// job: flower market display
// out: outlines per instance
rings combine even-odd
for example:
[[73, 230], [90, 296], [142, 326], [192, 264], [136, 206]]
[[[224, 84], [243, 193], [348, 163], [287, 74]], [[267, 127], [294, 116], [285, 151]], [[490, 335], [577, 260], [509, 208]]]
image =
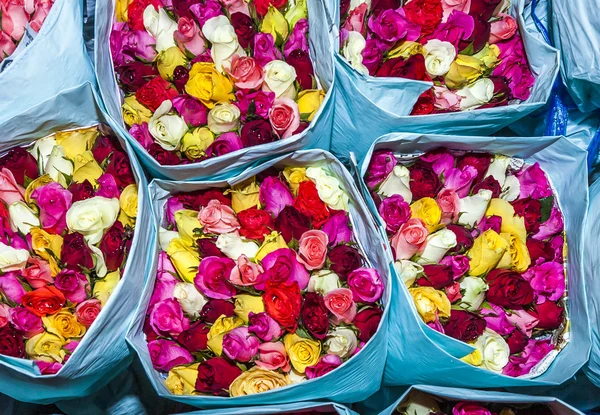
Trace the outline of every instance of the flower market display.
[[383, 314], [382, 299], [385, 284], [379, 272], [370, 267], [353, 231], [350, 210], [353, 204], [338, 178], [321, 166], [288, 167], [281, 169], [271, 168], [230, 187], [173, 194], [166, 200], [159, 238], [160, 248], [155, 285], [145, 317], [144, 331], [151, 360], [155, 369], [164, 375], [166, 387], [175, 395], [211, 395], [235, 397], [254, 394], [317, 378], [331, 372], [357, 354], [377, 331]]
[[392, 151], [382, 149], [375, 151], [364, 179], [373, 196], [380, 216], [383, 220], [395, 260], [394, 266], [412, 297], [419, 316], [430, 328], [474, 347], [474, 352], [463, 359], [470, 364], [512, 377], [542, 374], [551, 358], [568, 340], [566, 303], [565, 238], [563, 217], [554, 191], [545, 173], [538, 164], [527, 164], [521, 159], [481, 152], [452, 151], [440, 148], [415, 158], [396, 157]]
[[0, 156], [0, 354], [34, 360], [43, 375], [56, 373], [69, 358], [101, 311], [121, 277], [132, 241], [137, 213], [137, 186], [127, 155], [116, 138], [96, 127], [57, 132], [36, 142], [28, 147], [17, 147]]
[[123, 118], [132, 136], [162, 165], [175, 165], [193, 163], [253, 146], [286, 139], [306, 129], [326, 96], [314, 72], [308, 40], [308, 10], [306, 0], [206, 0], [195, 2], [184, 0], [165, 1], [155, 0], [117, 1], [116, 20], [110, 38], [111, 53], [119, 85], [124, 95], [122, 104]]
[[527, 60], [517, 21], [510, 13], [511, 5], [509, 0], [412, 0], [404, 3], [399, 0], [340, 0], [341, 27], [340, 42], [341, 53], [356, 70], [363, 74], [379, 77], [395, 77], [432, 82], [434, 87], [421, 94], [412, 111], [412, 115], [419, 115], [487, 108], [519, 103], [528, 99], [535, 80]]

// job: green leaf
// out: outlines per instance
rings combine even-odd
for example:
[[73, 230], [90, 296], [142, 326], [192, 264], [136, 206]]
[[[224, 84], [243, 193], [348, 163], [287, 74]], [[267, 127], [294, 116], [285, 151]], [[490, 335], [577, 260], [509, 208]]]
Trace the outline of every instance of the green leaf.
[[551, 212], [552, 208], [554, 205], [554, 196], [550, 196], [539, 200], [541, 205], [541, 214], [540, 223], [546, 222], [550, 217]]

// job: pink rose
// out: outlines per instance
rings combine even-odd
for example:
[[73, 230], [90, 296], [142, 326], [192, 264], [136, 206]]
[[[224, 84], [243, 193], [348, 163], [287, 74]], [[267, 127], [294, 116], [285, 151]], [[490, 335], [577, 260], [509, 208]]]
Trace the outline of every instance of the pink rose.
[[71, 340], [64, 346], [63, 347], [64, 350], [68, 352], [63, 361], [66, 363], [68, 361], [80, 342]]
[[172, 299], [167, 299], [155, 304], [150, 313], [150, 324], [154, 331], [159, 334], [169, 334], [172, 336], [176, 336], [189, 327], [189, 319], [185, 317], [178, 301], [171, 298]]
[[38, 257], [34, 257], [30, 259], [30, 265], [22, 271], [22, 275], [31, 287], [35, 289], [40, 288], [53, 282], [53, 278], [51, 274], [50, 267], [48, 263], [42, 259]]
[[322, 227], [322, 231], [326, 233], [328, 237], [330, 248], [340, 244], [345, 244], [352, 241], [352, 231], [349, 226], [349, 222], [348, 213], [344, 211], [336, 211]]
[[298, 128], [300, 124], [300, 116], [297, 103], [291, 99], [287, 98], [275, 99], [274, 103], [269, 112], [269, 120], [273, 128], [280, 138], [287, 138], [293, 135], [293, 134]]
[[442, 22], [446, 22], [451, 13], [455, 10], [468, 14], [470, 10], [471, 4], [471, 0], [441, 0], [442, 10], [443, 8], [443, 13]]
[[305, 267], [298, 260], [298, 255], [292, 250], [288, 248], [280, 248], [266, 255], [261, 262], [265, 270], [264, 274], [261, 278], [261, 282], [254, 287], [260, 290], [264, 290], [266, 281], [270, 281], [279, 284], [297, 282], [300, 290], [304, 290], [308, 285], [310, 278], [309, 274]]
[[178, 24], [178, 29], [174, 32], [173, 36], [177, 43], [181, 51], [185, 53], [186, 50], [197, 56], [202, 54], [206, 48], [205, 43], [200, 34], [200, 29], [194, 20], [184, 16], [179, 19]]
[[480, 312], [483, 316], [486, 321], [486, 327], [503, 336], [510, 334], [516, 329], [509, 320], [504, 308], [490, 303], [491, 309], [485, 308], [481, 308]]
[[450, 255], [443, 258], [439, 263], [443, 265], [448, 265], [452, 267], [453, 276], [454, 280], [456, 280], [464, 275], [470, 268], [469, 263], [469, 258], [463, 255]]
[[159, 339], [161, 340], [155, 340], [148, 343], [148, 348], [153, 366], [156, 370], [166, 372], [170, 371], [173, 367], [192, 363], [194, 360], [193, 356], [185, 349], [173, 341], [165, 340]]
[[444, 188], [454, 190], [458, 196], [458, 197], [463, 198], [469, 195], [470, 189], [474, 179], [477, 177], [478, 173], [474, 167], [470, 166], [465, 166], [462, 170], [457, 168], [453, 168], [445, 172]]
[[53, 0], [39, 0], [35, 2], [35, 11], [33, 16], [29, 23], [31, 28], [35, 31], [39, 32], [53, 4]]
[[[533, 239], [540, 240], [544, 240], [564, 231], [564, 222], [562, 214], [560, 210], [555, 206], [554, 206], [551, 211], [549, 219], [545, 222], [541, 224], [539, 230], [533, 237]], [[560, 247], [562, 251], [562, 243]], [[562, 253], [560, 255], [562, 258]]]
[[58, 183], [53, 182], [38, 188], [33, 191], [31, 197], [36, 200], [40, 210], [40, 218], [43, 229], [51, 233], [61, 234], [66, 227], [66, 215], [67, 211], [71, 205], [72, 195], [69, 191], [65, 189]]
[[522, 353], [510, 356], [508, 365], [504, 367], [502, 374], [515, 377], [528, 374], [534, 366], [540, 362], [544, 357], [554, 349], [554, 346], [548, 341], [535, 341], [532, 338], [524, 349]]
[[392, 238], [391, 245], [395, 252], [395, 256], [396, 260], [409, 259], [423, 246], [429, 233], [420, 219], [412, 218], [407, 221]]
[[318, 377], [320, 377], [330, 372], [342, 364], [341, 358], [337, 355], [331, 354], [326, 354], [326, 355], [321, 357], [321, 358], [317, 364], [306, 368], [306, 375], [308, 379], [312, 379]]
[[0, 290], [8, 300], [20, 305], [22, 296], [25, 295], [25, 291], [20, 281], [16, 272], [8, 272], [1, 276], [0, 277]]
[[461, 299], [462, 295], [460, 291], [460, 283], [456, 281], [451, 285], [444, 288], [449, 301], [453, 303]]
[[231, 63], [231, 68], [226, 71], [234, 81], [234, 83], [237, 88], [251, 90], [258, 89], [262, 84], [264, 77], [263, 70], [253, 57], [239, 57], [237, 54], [233, 56]]
[[400, 227], [410, 219], [411, 213], [409, 205], [400, 194], [395, 194], [384, 199], [379, 206], [378, 211], [386, 225], [386, 230], [391, 233], [394, 233], [398, 231]]
[[87, 299], [90, 288], [90, 284], [85, 275], [76, 271], [68, 269], [64, 269], [56, 275], [54, 283], [56, 288], [60, 290], [64, 294], [67, 299], [73, 303], [79, 303], [84, 301]]
[[18, 307], [10, 309], [10, 320], [15, 329], [25, 337], [30, 338], [44, 331], [41, 318], [26, 308]]
[[257, 354], [260, 341], [258, 338], [250, 334], [247, 327], [238, 327], [224, 335], [222, 344], [223, 346], [223, 353], [229, 358], [235, 361], [244, 362], [248, 362]]
[[456, 193], [453, 189], [443, 189], [438, 195], [436, 201], [442, 212], [442, 216], [441, 221], [442, 224], [449, 224], [457, 221], [460, 210], [460, 199]]
[[243, 0], [220, 0], [221, 4], [226, 8], [230, 15], [237, 12], [250, 16], [249, 9], [247, 3]]
[[353, 294], [351, 290], [346, 288], [338, 288], [325, 293], [324, 302], [326, 307], [334, 316], [333, 320], [335, 324], [339, 324], [342, 321], [349, 325], [353, 321], [357, 312], [357, 308], [356, 304], [353, 300]]
[[13, 309], [6, 304], [1, 304], [0, 302], [0, 328], [4, 327], [9, 323], [10, 319], [11, 310]]
[[368, 11], [368, 3], [362, 3], [351, 11], [350, 12], [342, 28], [348, 31], [355, 31], [365, 35], [366, 26], [365, 23], [365, 17]]
[[79, 322], [84, 325], [88, 327], [92, 325], [95, 320], [100, 312], [102, 308], [100, 301], [96, 299], [89, 299], [79, 304], [76, 308], [76, 317]]
[[5, 56], [9, 56], [13, 53], [16, 48], [16, 45], [7, 33], [0, 31], [0, 63]]
[[250, 311], [249, 316], [248, 330], [264, 341], [268, 342], [283, 335], [283, 331], [277, 322], [265, 312], [263, 312], [256, 314]]
[[21, 40], [25, 30], [27, 22], [29, 21], [29, 17], [24, 8], [23, 2], [12, 0], [0, 2], [0, 8], [2, 20], [0, 26], [4, 32], [16, 41]]
[[329, 242], [327, 234], [319, 230], [310, 230], [303, 233], [299, 241], [299, 246], [298, 261], [303, 264], [309, 270], [321, 269], [324, 264], [327, 256], [327, 246]]
[[370, 268], [358, 268], [350, 273], [347, 279], [347, 282], [355, 300], [359, 302], [372, 303], [376, 302], [381, 296], [384, 290], [383, 282], [380, 275], [376, 269]]
[[147, 151], [153, 143], [153, 138], [149, 132], [148, 127], [148, 123], [144, 122], [141, 124], [136, 124], [132, 125], [128, 132], [133, 136]]
[[565, 278], [563, 265], [555, 262], [547, 262], [542, 264], [531, 267], [522, 275], [528, 281], [529, 281], [537, 296], [537, 304], [541, 304], [547, 300], [556, 301], [561, 298], [565, 290]]
[[291, 53], [297, 50], [300, 50], [304, 52], [309, 53], [308, 39], [308, 22], [306, 18], [302, 18], [297, 21], [285, 44], [283, 49], [286, 60]]
[[277, 217], [284, 207], [293, 205], [294, 198], [288, 187], [276, 177], [270, 176], [265, 178], [260, 186], [259, 193], [259, 200], [264, 207], [263, 209], [271, 213], [275, 217]]
[[443, 148], [439, 148], [428, 152], [419, 157], [420, 159], [428, 163], [430, 163], [432, 168], [437, 175], [440, 176], [448, 171], [454, 167], [455, 163], [455, 158], [447, 149]]
[[51, 363], [39, 360], [36, 360], [35, 362], [39, 369], [41, 374], [44, 375], [56, 374], [63, 366], [63, 364], [55, 362]]
[[507, 314], [507, 318], [510, 323], [516, 326], [524, 333], [530, 338], [532, 334], [532, 330], [538, 325], [539, 321], [536, 317], [530, 314], [524, 310], [513, 310], [512, 314]]
[[514, 35], [518, 28], [516, 20], [511, 16], [507, 14], [501, 13], [497, 16], [501, 18], [492, 22], [490, 26], [490, 36], [489, 43], [493, 44], [501, 41], [510, 39]]
[[237, 265], [231, 270], [230, 281], [234, 284], [240, 286], [252, 286], [262, 281], [259, 277], [264, 271], [263, 267], [259, 264], [256, 264], [250, 261], [246, 255], [242, 254], [237, 260]]
[[285, 372], [289, 372], [291, 368], [287, 358], [285, 347], [282, 342], [274, 342], [270, 343], [263, 343], [258, 347], [259, 355], [259, 359], [255, 361], [256, 365], [267, 370], [276, 370], [280, 368]]
[[11, 171], [3, 167], [0, 171], [0, 199], [8, 206], [16, 202], [23, 201], [25, 192], [23, 187], [20, 186], [16, 181]]
[[178, 281], [175, 277], [176, 271], [166, 253], [161, 251], [158, 258], [157, 273], [154, 289], [149, 304], [149, 308], [156, 303], [165, 299], [173, 297], [174, 288]]
[[231, 272], [236, 264], [230, 258], [222, 258], [214, 256], [210, 256], [204, 258], [200, 263], [197, 275], [194, 280], [195, 286], [201, 293], [210, 298], [217, 299], [229, 299], [235, 295], [236, 291], [235, 287], [230, 284], [229, 279]]
[[452, 415], [491, 415], [490, 411], [484, 407], [476, 403], [463, 401], [458, 403], [453, 407], [452, 411]]
[[521, 199], [531, 197], [535, 199], [539, 199], [551, 196], [552, 192], [547, 176], [537, 162], [535, 164], [523, 169], [515, 174], [520, 184], [520, 191], [519, 198]]
[[97, 180], [99, 187], [94, 195], [104, 197], [109, 199], [114, 198], [119, 199], [120, 195], [120, 192], [114, 176], [110, 174], [102, 174]]
[[201, 209], [198, 215], [198, 219], [203, 226], [205, 233], [223, 234], [232, 232], [240, 229], [240, 225], [232, 208], [226, 205], [223, 205], [220, 201], [213, 199], [206, 206]]
[[443, 86], [433, 86], [434, 98], [434, 107], [438, 110], [443, 112], [448, 111], [460, 111], [460, 102], [463, 97], [449, 90]]

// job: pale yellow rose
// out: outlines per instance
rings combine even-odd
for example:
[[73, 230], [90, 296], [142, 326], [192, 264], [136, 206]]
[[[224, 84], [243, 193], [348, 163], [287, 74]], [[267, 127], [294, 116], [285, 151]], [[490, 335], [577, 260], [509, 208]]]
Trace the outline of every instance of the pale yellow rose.
[[102, 279], [97, 279], [93, 287], [93, 297], [97, 298], [101, 303], [104, 308], [110, 296], [119, 282], [120, 280], [120, 270], [118, 269], [108, 274]]
[[260, 27], [260, 31], [264, 33], [270, 33], [275, 41], [275, 44], [279, 46], [283, 44], [287, 38], [289, 34], [289, 27], [288, 23], [282, 13], [276, 8], [269, 4], [269, 8], [267, 13], [263, 19]]
[[279, 232], [274, 231], [265, 237], [265, 238], [255, 257], [259, 261], [263, 260], [268, 254], [275, 251], [275, 250], [288, 247], [286, 242]]
[[394, 48], [388, 52], [388, 59], [400, 57], [407, 59], [412, 56], [419, 54], [424, 55], [424, 50], [422, 44], [418, 42], [408, 41], [404, 41]]
[[232, 397], [249, 395], [264, 392], [286, 386], [288, 385], [288, 381], [285, 375], [278, 372], [264, 369], [254, 365], [250, 370], [243, 372], [234, 380], [230, 386], [229, 392]]
[[451, 304], [446, 295], [443, 291], [436, 290], [432, 287], [417, 287], [413, 288], [409, 288], [409, 292], [413, 298], [417, 311], [425, 323], [428, 323], [436, 321], [436, 317], [450, 317], [451, 308]]
[[200, 262], [200, 259], [198, 251], [194, 249], [190, 242], [181, 238], [177, 237], [172, 239], [166, 251], [180, 277], [185, 281], [192, 284], [197, 273]]
[[63, 346], [67, 343], [65, 339], [58, 335], [46, 332], [43, 332], [32, 337], [25, 343], [25, 349], [27, 356], [31, 359], [44, 361], [50, 363], [56, 362], [61, 363], [66, 355], [66, 351], [63, 350]]
[[232, 201], [232, 209], [237, 213], [250, 208], [260, 206], [259, 195], [260, 186], [255, 182], [255, 176], [236, 185], [225, 191], [225, 194], [230, 194]]
[[73, 338], [80, 338], [86, 333], [86, 327], [79, 322], [74, 314], [68, 309], [64, 308], [52, 315], [42, 317], [42, 321], [44, 326], [47, 330], [49, 332], [68, 339]]
[[474, 276], [481, 276], [488, 273], [496, 267], [508, 248], [508, 242], [493, 230], [489, 229], [476, 238], [471, 249], [467, 253], [470, 268], [469, 275]]
[[221, 356], [223, 348], [222, 344], [224, 335], [236, 328], [244, 325], [244, 321], [238, 316], [227, 317], [222, 314], [211, 327], [207, 337], [207, 347], [217, 355]]
[[95, 159], [91, 151], [84, 151], [74, 155], [73, 159], [74, 163], [73, 181], [77, 183], [82, 183], [86, 180], [88, 180], [92, 186], [97, 187], [98, 185], [97, 179], [105, 173]]
[[181, 146], [181, 150], [189, 160], [196, 160], [205, 156], [206, 154], [206, 150], [214, 140], [214, 134], [206, 127], [200, 127], [186, 133], [182, 139]]
[[32, 247], [35, 253], [50, 264], [51, 275], [54, 276], [60, 272], [60, 267], [58, 266], [57, 259], [60, 259], [63, 242], [62, 236], [58, 235], [50, 234], [39, 228], [32, 227], [30, 231]]
[[306, 176], [306, 168], [302, 167], [292, 167], [288, 166], [284, 168], [283, 173], [286, 180], [294, 195], [296, 196], [301, 182], [306, 181], [310, 179]]
[[48, 175], [43, 175], [30, 182], [25, 191], [25, 200], [29, 205], [33, 204], [37, 205], [37, 201], [31, 198], [31, 193], [38, 188], [54, 182], [54, 180]]
[[284, 338], [284, 345], [291, 364], [296, 371], [300, 373], [305, 373], [307, 367], [317, 364], [319, 360], [321, 352], [321, 342], [301, 337], [296, 334], [287, 334]]
[[195, 391], [195, 386], [198, 374], [198, 367], [200, 363], [195, 363], [188, 366], [178, 366], [174, 367], [169, 371], [167, 379], [165, 380], [165, 384], [171, 393], [178, 395], [189, 395], [198, 394]]
[[494, 44], [490, 45], [491, 44], [486, 44], [486, 46], [477, 53], [472, 56], [482, 61], [485, 66], [489, 69], [494, 68], [499, 62], [498, 58], [500, 54], [500, 50], [498, 46]]
[[245, 294], [242, 294], [234, 296], [235, 306], [234, 313], [239, 317], [247, 324], [249, 320], [249, 313], [251, 312], [257, 314], [265, 311], [264, 301], [263, 303], [262, 297]]
[[73, 161], [75, 161], [76, 156], [92, 149], [96, 139], [100, 134], [96, 126], [88, 128], [66, 131], [57, 132], [54, 136], [56, 143], [64, 148], [66, 157]]
[[519, 272], [523, 272], [527, 270], [531, 264], [531, 260], [527, 246], [516, 236], [513, 234], [505, 233], [501, 233], [500, 236], [507, 241], [508, 248], [496, 268], [510, 269], [509, 268]]
[[184, 239], [187, 243], [191, 245], [197, 239], [194, 235], [194, 229], [201, 229], [202, 227], [198, 219], [198, 211], [185, 209], [182, 209], [175, 212], [174, 216], [180, 238]]
[[135, 124], [140, 124], [144, 122], [149, 122], [152, 116], [152, 112], [147, 108], [143, 105], [137, 101], [135, 95], [130, 95], [124, 98], [122, 108], [123, 118], [125, 122], [129, 127]]
[[513, 234], [519, 238], [521, 242], [526, 243], [527, 233], [525, 225], [524, 218], [519, 216], [515, 216], [515, 212], [513, 206], [505, 200], [497, 198], [495, 198], [490, 201], [488, 208], [485, 213], [486, 217], [493, 216], [499, 216], [502, 218], [501, 229], [501, 233], [508, 233]]
[[410, 205], [411, 213], [411, 217], [422, 220], [429, 232], [432, 233], [439, 227], [442, 213], [440, 208], [434, 198], [424, 197], [414, 202]]

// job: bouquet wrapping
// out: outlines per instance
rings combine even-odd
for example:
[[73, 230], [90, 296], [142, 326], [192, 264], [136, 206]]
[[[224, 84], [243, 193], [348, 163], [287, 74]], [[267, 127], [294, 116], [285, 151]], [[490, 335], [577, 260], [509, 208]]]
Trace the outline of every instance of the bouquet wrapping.
[[[196, 191], [231, 186], [235, 200], [248, 195], [271, 201], [284, 194], [281, 181], [272, 178], [273, 169], [319, 167], [315, 170], [306, 169], [307, 178], [315, 171], [328, 171], [329, 184], [340, 183], [330, 188], [331, 196], [345, 192], [339, 202], [350, 210], [335, 219], [350, 218], [354, 240], [364, 260], [362, 267], [354, 254], [343, 255], [345, 265], [338, 269], [331, 261], [322, 262], [323, 249], [316, 247], [318, 229], [303, 238], [298, 233], [306, 223], [288, 207], [282, 216], [293, 215], [293, 234], [280, 234], [274, 230], [262, 244], [230, 235], [200, 240], [198, 245], [204, 259], [200, 263], [190, 255], [179, 255], [177, 233], [191, 228], [194, 221], [181, 222], [186, 210], [177, 213], [178, 232], [163, 229], [158, 239], [168, 248], [166, 255], [156, 243], [148, 254], [151, 270], [137, 314], [126, 337], [138, 354], [149, 378], [160, 396], [203, 408], [296, 402], [299, 398], [308, 400], [326, 397], [336, 402], [355, 402], [367, 397], [379, 388], [387, 341], [386, 324], [389, 293], [383, 244], [369, 214], [349, 174], [335, 158], [325, 151], [308, 150], [293, 153], [252, 168], [229, 180], [194, 183], [155, 180], [151, 185], [155, 228], [159, 229], [165, 216], [172, 209], [174, 193], [190, 192], [189, 201], [205, 194]], [[231, 260], [214, 255], [250, 249], [257, 253], [246, 256], [260, 258], [255, 264], [246, 260], [229, 272], [224, 268]], [[273, 197], [242, 190], [254, 175], [271, 183]], [[170, 309], [178, 309], [177, 303], [189, 311], [168, 313], [177, 317], [172, 327], [162, 326], [160, 315], [168, 302]], [[351, 280], [361, 281], [375, 290], [367, 296], [358, 293], [349, 303]], [[163, 270], [170, 257], [178, 275], [169, 289], [167, 272], [162, 271], [155, 283], [158, 267]], [[285, 237], [302, 252], [305, 246], [312, 246], [309, 260], [301, 254], [295, 259], [292, 249], [275, 247], [286, 246]], [[302, 179], [298, 192], [298, 200], [315, 191], [314, 182]], [[217, 207], [219, 200], [212, 200], [195, 221], [206, 219], [209, 212]], [[232, 295], [250, 281], [257, 281], [256, 287], [246, 287], [248, 294], [236, 295], [234, 307]], [[221, 218], [235, 225], [226, 205], [221, 205]], [[273, 277], [289, 275], [293, 279], [275, 287]], [[233, 284], [226, 281], [218, 284], [215, 275], [231, 275]], [[311, 217], [313, 226], [324, 218], [325, 211], [319, 208], [320, 214]], [[159, 346], [164, 343], [177, 352], [167, 356]], [[223, 193], [212, 189], [209, 195], [225, 202]], [[200, 309], [200, 320], [187, 322], [195, 309]], [[268, 202], [268, 210], [283, 208], [285, 204]], [[187, 257], [194, 265], [190, 267], [181, 266], [181, 259]], [[319, 271], [323, 265], [337, 269], [335, 273]], [[188, 326], [174, 342], [172, 333]], [[358, 323], [371, 313], [370, 324]], [[258, 336], [274, 340], [270, 344], [262, 343]], [[303, 301], [302, 321], [296, 316]], [[215, 366], [220, 368], [221, 377], [213, 376]], [[193, 285], [177, 282], [181, 278], [193, 281]], [[258, 330], [259, 320], [269, 324], [259, 324], [269, 331]], [[355, 314], [366, 310], [367, 314], [357, 319]], [[342, 277], [352, 268], [355, 276]], [[326, 192], [319, 195], [331, 205]], [[297, 300], [300, 286], [304, 300]], [[324, 203], [312, 198], [315, 207]], [[186, 368], [194, 361], [198, 368]], [[264, 286], [269, 293], [261, 298]], [[335, 308], [329, 301], [337, 297]], [[217, 230], [210, 224], [206, 231]], [[327, 311], [331, 305], [337, 314]], [[284, 295], [289, 301], [279, 302]], [[293, 177], [302, 178], [297, 172]]]
[[[489, 239], [484, 245], [482, 237], [493, 236], [490, 226], [497, 218], [490, 216], [485, 225], [488, 230], [478, 237], [478, 245], [466, 252], [470, 274], [478, 274], [483, 271], [486, 276], [487, 287], [478, 286], [482, 282], [469, 276], [457, 278], [460, 282], [455, 293], [448, 291], [458, 307], [451, 307], [444, 292], [437, 316], [443, 319], [446, 330], [436, 323], [435, 309], [431, 316], [421, 307], [433, 298], [425, 291], [433, 289], [444, 273], [436, 273], [444, 264], [437, 265], [440, 251], [447, 252], [450, 248], [446, 239], [438, 237], [431, 245], [439, 248], [436, 253], [429, 249], [418, 255], [432, 259], [423, 263], [423, 267], [433, 265], [426, 278], [407, 289], [404, 280], [410, 274], [401, 267], [396, 268], [394, 283], [395, 301], [391, 302], [396, 312], [390, 320], [390, 346], [384, 382], [393, 385], [425, 382], [451, 386], [499, 387], [553, 384], [561, 383], [575, 373], [585, 362], [589, 349], [589, 329], [587, 323], [587, 304], [582, 270], [583, 226], [586, 213], [587, 193], [585, 186], [585, 152], [563, 138], [554, 137], [536, 141], [536, 145], [530, 145], [526, 138], [521, 143], [512, 138], [494, 138], [472, 137], [465, 138], [459, 143], [447, 136], [407, 134], [397, 133], [381, 137], [371, 148], [361, 170], [363, 177], [369, 170], [369, 165], [377, 150], [388, 149], [402, 160], [409, 160], [429, 151], [442, 147], [457, 151], [485, 152], [520, 158], [527, 164], [533, 165], [537, 162], [548, 177], [555, 190], [556, 206], [552, 208], [556, 216], [559, 207], [563, 213], [568, 253], [565, 263], [567, 276], [569, 328], [568, 343], [556, 355], [553, 361], [549, 359], [530, 372], [534, 354], [544, 356], [549, 352], [518, 352], [513, 356], [526, 357], [526, 362], [518, 362], [519, 371], [507, 371], [516, 361], [509, 362], [510, 347], [489, 329], [507, 333], [522, 323], [518, 319], [499, 328], [498, 321], [474, 321], [468, 309], [479, 310], [483, 314], [502, 315], [501, 310], [488, 304], [494, 301], [506, 303], [502, 294], [498, 296], [496, 274], [503, 274], [501, 263], [491, 258], [495, 255], [485, 249], [482, 257], [477, 255], [479, 244], [484, 247], [494, 245]], [[461, 205], [471, 200], [481, 199], [481, 206], [488, 210], [486, 197], [491, 195], [488, 181], [478, 180], [478, 194], [460, 200]], [[509, 268], [524, 267], [525, 263], [516, 264], [525, 257], [516, 252], [517, 241], [506, 244], [498, 240], [497, 248], [510, 244], [511, 260], [516, 261]], [[551, 314], [559, 327], [565, 321], [561, 305], [560, 313], [539, 312], [541, 329]], [[470, 207], [458, 215], [458, 221], [464, 224], [471, 223], [474, 218]], [[560, 278], [564, 279], [564, 273], [557, 271], [554, 275], [559, 281], [553, 296], [562, 295]], [[461, 276], [460, 258], [453, 257], [451, 269]], [[391, 242], [395, 253], [405, 252], [399, 238]], [[378, 220], [384, 223], [373, 200], [369, 196], [369, 203]], [[420, 354], [423, 366], [411, 364], [413, 353]], [[416, 202], [424, 209], [415, 207], [415, 212], [430, 212], [424, 200]], [[470, 337], [477, 338], [484, 345], [475, 342], [472, 347], [463, 340]], [[494, 358], [490, 360], [484, 355], [488, 347], [495, 350]], [[523, 338], [524, 344], [529, 342], [531, 326], [522, 326], [528, 335]], [[502, 218], [503, 230], [511, 224], [509, 216]], [[421, 180], [423, 189], [428, 189], [429, 180]], [[454, 180], [457, 176], [449, 172], [446, 181]], [[515, 290], [520, 296], [531, 291], [526, 290]], [[554, 344], [564, 344], [559, 337], [553, 340]], [[533, 207], [528, 207], [527, 218], [534, 212]], [[427, 369], [430, 365], [437, 368], [436, 374]], [[582, 184], [576, 188], [572, 185], [576, 181]], [[516, 302], [526, 303], [529, 299], [521, 299]], [[481, 300], [485, 298], [489, 301], [484, 306]], [[573, 167], [565, 173], [565, 165]], [[459, 180], [468, 179], [468, 172]], [[446, 322], [444, 313], [452, 318]], [[479, 336], [481, 327], [487, 330]], [[562, 260], [560, 251], [555, 258]], [[509, 315], [516, 312], [508, 307]], [[496, 210], [496, 202], [489, 208]], [[535, 265], [539, 258], [534, 253]], [[460, 294], [466, 298], [456, 300]], [[511, 303], [515, 310], [521, 308]], [[480, 351], [485, 359], [479, 359]], [[415, 171], [415, 180], [420, 173]], [[416, 307], [412, 297], [418, 302]]]
[[[277, 155], [304, 148], [329, 148], [333, 119], [333, 38], [324, 3], [316, 0], [293, 2], [279, 1], [274, 8], [262, 0], [252, 3], [209, 0], [192, 6], [186, 3], [155, 2], [157, 30], [151, 27], [148, 15], [136, 24], [127, 14], [142, 16], [146, 3], [139, 0], [96, 3], [95, 61], [100, 90], [109, 112], [116, 120], [124, 120], [131, 134], [126, 135], [152, 176], [177, 180], [226, 177], [240, 172], [250, 164], [264, 161]], [[138, 35], [149, 48], [135, 52], [136, 43], [126, 43]], [[142, 60], [131, 56], [145, 51]], [[223, 36], [232, 38], [227, 44]]]
[[[523, 42], [528, 64], [535, 79], [530, 95], [525, 101], [504, 106], [447, 113], [439, 113], [409, 116], [420, 95], [431, 88], [432, 82], [416, 81], [411, 79], [368, 76], [357, 72], [339, 52], [335, 55], [336, 71], [336, 82], [345, 93], [338, 96], [332, 143], [332, 151], [344, 161], [348, 156], [348, 152], [353, 151], [360, 161], [375, 138], [394, 131], [444, 133], [457, 134], [461, 135], [470, 132], [475, 126], [479, 134], [484, 135], [493, 133], [543, 106], [550, 96], [551, 88], [558, 73], [559, 68], [557, 51], [544, 41], [530, 15], [530, 5], [526, 6], [524, 0], [511, 1], [510, 13], [518, 23], [520, 36]], [[337, 2], [329, 2], [329, 6], [334, 16], [334, 21], [339, 22], [339, 8]], [[356, 122], [352, 116], [361, 113], [365, 119], [372, 121], [367, 124]], [[357, 136], [363, 137], [360, 141], [348, 139]]]
[[283, 414], [287, 415], [298, 414], [305, 414], [312, 415], [323, 414], [356, 415], [356, 412], [342, 405], [338, 404], [310, 402], [304, 402], [300, 403], [295, 403], [273, 406], [246, 407], [231, 409], [205, 410], [185, 413], [187, 414], [202, 415], [255, 415]]
[[[148, 222], [146, 179], [136, 159], [127, 159], [128, 143], [117, 138], [118, 130], [111, 119], [103, 113], [90, 84], [85, 83], [35, 107], [3, 124], [4, 137], [0, 144], [0, 153], [6, 158], [2, 167], [2, 205], [9, 213], [3, 225], [1, 286], [3, 319], [2, 352], [0, 356], [0, 384], [4, 393], [18, 400], [43, 404], [90, 395], [125, 368], [131, 357], [124, 338], [126, 329], [138, 300], [133, 290], [143, 283], [145, 263], [141, 251], [147, 244], [150, 233], [144, 226], [134, 227], [134, 223]], [[38, 165], [22, 147], [31, 149], [46, 175], [38, 175]], [[15, 183], [28, 182], [25, 202]], [[86, 148], [93, 145], [95, 156], [103, 161], [100, 165]]]

